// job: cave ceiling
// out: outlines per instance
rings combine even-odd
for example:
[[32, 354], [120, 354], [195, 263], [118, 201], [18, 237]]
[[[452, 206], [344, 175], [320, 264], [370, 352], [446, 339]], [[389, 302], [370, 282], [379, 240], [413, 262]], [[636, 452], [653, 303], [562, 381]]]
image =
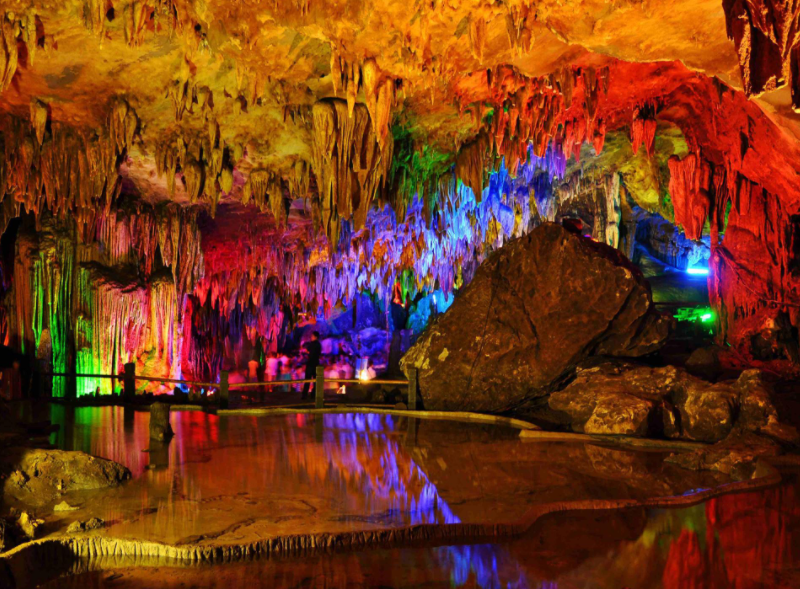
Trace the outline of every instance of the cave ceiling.
[[[736, 323], [742, 343], [767, 320], [800, 325], [800, 49], [800, 8], [781, 0], [373, 0], [6, 0], [0, 7], [0, 165], [0, 225], [24, 212], [35, 214], [37, 230], [46, 219], [69, 219], [83, 242], [102, 246], [93, 256], [112, 270], [123, 263], [136, 266], [134, 283], [156, 284], [160, 265], [170, 267], [178, 308], [219, 300], [222, 316], [246, 305], [276, 313], [289, 298], [298, 308], [327, 310], [365, 290], [388, 296], [400, 275], [410, 291], [454, 290], [489, 252], [544, 218], [554, 220], [552, 202], [601, 189], [611, 208], [620, 186], [624, 221], [631, 203], [665, 215], [694, 240], [711, 235], [711, 302], [720, 312], [723, 335]], [[598, 226], [599, 234], [618, 247], [618, 230]], [[272, 315], [253, 311], [261, 330]], [[494, 201], [479, 204], [490, 183]], [[93, 260], [80, 259], [81, 269], [94, 272]]]
[[[168, 172], [184, 172], [191, 165], [166, 162], [164, 152], [184, 143], [217, 141], [229, 151], [204, 173], [203, 192], [220, 192], [209, 198], [241, 200], [246, 180], [253, 169], [286, 180], [314, 167], [314, 103], [335, 97], [366, 106], [381, 144], [393, 123], [409, 127], [415, 146], [428, 145], [454, 157], [460, 147], [480, 133], [481, 119], [473, 113], [492, 98], [486, 75], [503, 67], [533, 79], [570, 67], [612, 67], [610, 84], [616, 103], [605, 107], [612, 114], [668, 91], [663, 74], [647, 72], [639, 79], [613, 74], [617, 61], [637, 63], [681, 62], [687, 70], [714, 77], [737, 90], [744, 87], [736, 44], [728, 38], [725, 12], [720, 0], [616, 1], [425, 1], [169, 1], [131, 2], [103, 0], [34, 2], [15, 0], [4, 2], [4, 74], [0, 110], [22, 118], [32, 117], [32, 104], [44, 103], [49, 121], [84, 131], [108, 126], [110, 114], [122, 102], [135, 113], [136, 123], [119, 172], [144, 199], [198, 200], [196, 181], [172, 183]], [[791, 135], [795, 124], [787, 87], [765, 93], [758, 104]], [[691, 73], [682, 71], [671, 78], [681, 84]], [[631, 88], [648, 83], [665, 87]]]

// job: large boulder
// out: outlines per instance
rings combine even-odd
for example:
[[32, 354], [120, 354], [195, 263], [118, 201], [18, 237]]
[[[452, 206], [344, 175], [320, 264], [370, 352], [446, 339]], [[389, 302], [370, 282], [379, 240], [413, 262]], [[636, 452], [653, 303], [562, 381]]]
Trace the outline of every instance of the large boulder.
[[591, 355], [638, 356], [657, 350], [668, 335], [669, 321], [653, 310], [649, 287], [639, 271], [615, 249], [570, 232], [556, 224], [544, 224], [525, 236], [511, 242], [493, 254], [481, 265], [472, 281], [456, 298], [450, 309], [429, 326], [403, 358], [402, 369], [418, 368], [421, 395], [427, 409], [464, 410], [498, 412], [520, 407], [532, 398], [544, 396], [558, 380], [580, 362]]

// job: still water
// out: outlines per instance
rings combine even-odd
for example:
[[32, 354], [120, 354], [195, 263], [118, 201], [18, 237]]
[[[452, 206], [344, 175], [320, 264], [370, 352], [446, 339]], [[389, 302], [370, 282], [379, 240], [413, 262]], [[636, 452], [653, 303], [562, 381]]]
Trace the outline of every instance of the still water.
[[315, 588], [391, 588], [434, 587], [449, 588], [616, 589], [713, 589], [800, 588], [800, 486], [795, 479], [780, 487], [762, 492], [726, 495], [691, 508], [668, 510], [629, 510], [601, 513], [555, 514], [545, 517], [525, 536], [507, 543], [380, 549], [289, 558], [275, 558], [235, 564], [184, 567], [156, 561], [118, 561], [102, 559], [74, 563], [71, 575], [53, 580], [42, 587], [72, 589], [113, 588], [121, 589], [166, 588], [252, 589]]
[[[149, 442], [149, 414], [116, 407], [76, 408], [44, 404], [23, 410], [29, 420], [49, 419], [62, 426], [50, 441], [60, 448], [85, 451], [124, 463], [135, 478], [118, 489], [64, 496], [78, 511], [46, 515], [48, 527], [61, 529], [72, 520], [100, 516], [107, 524], [98, 534], [114, 538], [148, 539], [175, 545], [243, 544], [290, 534], [351, 533], [419, 524], [518, 523], [540, 506], [567, 501], [641, 500], [683, 494], [728, 483], [720, 474], [689, 472], [664, 462], [665, 454], [636, 452], [585, 444], [520, 441], [517, 430], [499, 426], [366, 414], [255, 416], [218, 416], [201, 412], [176, 412], [170, 417], [177, 436], [166, 446]], [[54, 570], [36, 581], [49, 588], [138, 587], [265, 587], [592, 587], [603, 588], [800, 587], [800, 515], [796, 482], [758, 493], [726, 495], [691, 508], [676, 510], [637, 510], [553, 514], [542, 519], [523, 537], [489, 544], [379, 548], [268, 559], [234, 564], [188, 567], [162, 560], [98, 559], [73, 563], [68, 576]]]

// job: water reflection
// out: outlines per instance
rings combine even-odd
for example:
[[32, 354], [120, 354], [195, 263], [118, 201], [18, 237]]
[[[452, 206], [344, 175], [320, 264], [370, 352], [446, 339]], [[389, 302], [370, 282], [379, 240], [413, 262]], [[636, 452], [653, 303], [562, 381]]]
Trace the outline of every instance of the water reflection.
[[[63, 427], [50, 440], [60, 448], [82, 450], [127, 464], [135, 480], [114, 490], [65, 497], [81, 511], [51, 515], [52, 519], [102, 517], [111, 536], [143, 538], [173, 544], [209, 541], [242, 544], [274, 537], [320, 532], [345, 533], [418, 524], [472, 522], [518, 522], [533, 504], [589, 499], [643, 498], [684, 493], [687, 489], [714, 486], [721, 475], [692, 473], [664, 463], [661, 455], [579, 444], [522, 443], [514, 430], [500, 427], [369, 414], [347, 414], [219, 417], [198, 411], [172, 413], [171, 420], [177, 436], [167, 445], [149, 442], [149, 413], [116, 407], [75, 407], [51, 405], [47, 415], [29, 414], [29, 420], [49, 418]], [[779, 505], [767, 517], [753, 508], [762, 536], [734, 526], [746, 504], [726, 508], [725, 497], [692, 510], [632, 513], [595, 521], [572, 514], [547, 518], [532, 534], [508, 544], [450, 546], [313, 557], [312, 573], [287, 560], [219, 568], [224, 577], [191, 579], [206, 572], [180, 569], [190, 585], [208, 586], [247, 567], [267, 567], [257, 573], [275, 581], [261, 586], [343, 586], [360, 570], [354, 586], [541, 587], [724, 587], [749, 588], [729, 582], [748, 567], [765, 568], [764, 560], [779, 561], [797, 553], [786, 518], [786, 504], [796, 497], [774, 499]], [[758, 537], [757, 552], [744, 554], [744, 541]], [[772, 537], [782, 525], [787, 535], [776, 545]], [[242, 579], [231, 578], [225, 589], [244, 584]], [[327, 583], [329, 570], [342, 583]]]
[[[300, 414], [276, 417], [219, 417], [199, 411], [177, 412], [171, 416], [175, 437], [168, 445], [149, 441], [149, 413], [117, 407], [72, 407], [52, 404], [49, 418], [63, 427], [51, 437], [51, 443], [63, 449], [81, 450], [120, 462], [128, 466], [139, 483], [143, 510], [152, 508], [154, 499], [161, 514], [172, 513], [157, 527], [171, 526], [178, 517], [181, 529], [196, 519], [189, 513], [175, 514], [175, 500], [189, 501], [181, 508], [190, 512], [209, 502], [214, 495], [302, 495], [311, 493], [336, 498], [338, 514], [331, 515], [343, 522], [368, 521], [385, 525], [408, 525], [424, 523], [456, 523], [460, 521], [402, 443], [408, 420], [387, 415], [337, 414], [320, 416]], [[108, 514], [122, 519], [121, 511]]]
[[215, 566], [171, 567], [162, 562], [94, 560], [77, 563], [72, 571], [79, 574], [52, 582], [46, 587], [139, 589], [156, 585], [168, 589], [183, 587], [278, 589], [292, 587], [407, 588], [414, 587], [572, 589], [719, 589], [792, 588], [800, 586], [800, 510], [796, 480], [775, 489], [762, 492], [724, 496], [687, 509], [554, 514], [543, 519], [527, 536], [506, 543], [453, 546], [381, 549], [266, 560]]

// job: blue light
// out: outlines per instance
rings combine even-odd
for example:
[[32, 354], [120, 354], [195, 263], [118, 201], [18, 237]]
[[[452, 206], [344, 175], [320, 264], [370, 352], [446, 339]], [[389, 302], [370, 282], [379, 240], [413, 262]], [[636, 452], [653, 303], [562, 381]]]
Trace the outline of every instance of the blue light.
[[694, 267], [696, 268], [689, 268], [687, 269], [687, 273], [691, 275], [708, 275], [709, 271], [707, 268], [700, 268]]

